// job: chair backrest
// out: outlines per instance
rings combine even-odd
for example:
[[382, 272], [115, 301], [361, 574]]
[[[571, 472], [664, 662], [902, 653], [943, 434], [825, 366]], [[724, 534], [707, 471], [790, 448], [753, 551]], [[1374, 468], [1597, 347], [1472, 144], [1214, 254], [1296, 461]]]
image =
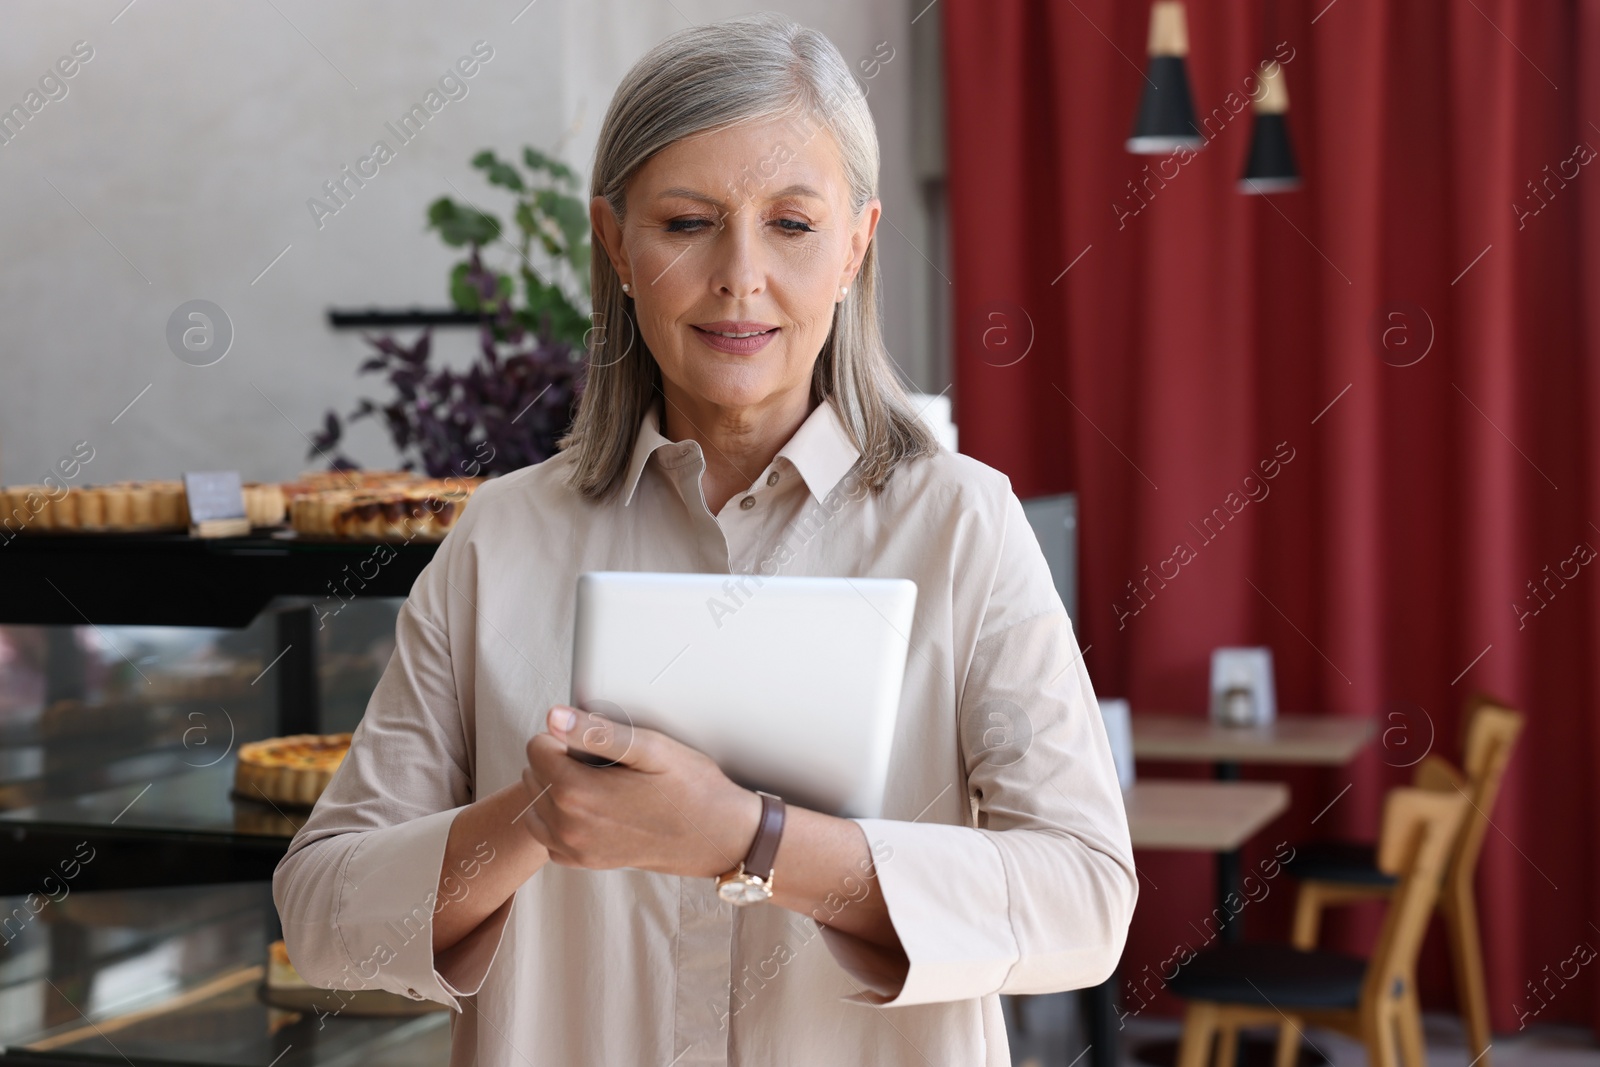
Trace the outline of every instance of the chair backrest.
[[1434, 792], [1458, 793], [1465, 797], [1471, 797], [1472, 793], [1467, 779], [1445, 758], [1436, 754], [1430, 754], [1419, 763], [1414, 773], [1413, 788]]
[[1524, 717], [1493, 698], [1480, 693], [1470, 701], [1462, 765], [1469, 784], [1468, 793], [1472, 803], [1447, 875], [1451, 880], [1472, 878], [1487, 829], [1489, 817], [1503, 782], [1508, 762], [1524, 723]]
[[1469, 807], [1468, 800], [1445, 775], [1453, 773], [1445, 760], [1432, 758], [1431, 769], [1421, 773], [1429, 776], [1431, 788], [1397, 787], [1386, 797], [1377, 858], [1379, 868], [1398, 878], [1363, 985], [1363, 1001], [1380, 1000], [1394, 995], [1414, 981], [1415, 963], [1440, 889], [1441, 879]]

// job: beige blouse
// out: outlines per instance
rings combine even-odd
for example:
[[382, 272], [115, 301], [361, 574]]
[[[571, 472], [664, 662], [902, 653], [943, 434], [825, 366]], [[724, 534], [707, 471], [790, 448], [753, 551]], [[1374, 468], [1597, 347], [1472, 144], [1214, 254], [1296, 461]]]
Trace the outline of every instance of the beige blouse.
[[[566, 455], [484, 483], [399, 612], [394, 653], [355, 733], [350, 752], [274, 875], [274, 892], [292, 961], [307, 980], [333, 989], [381, 988], [451, 1006], [454, 1067], [794, 1065], [1006, 1065], [1010, 1060], [998, 994], [1035, 994], [1083, 987], [1107, 978], [1119, 958], [1138, 891], [1123, 803], [1089, 678], [1042, 553], [1005, 476], [970, 458], [946, 452], [901, 466], [882, 495], [871, 495], [851, 473], [859, 456], [830, 404], [819, 405], [748, 490], [711, 515], [699, 487], [705, 461], [698, 443], [666, 440], [654, 411], [642, 421], [623, 493], [599, 505], [565, 487]], [[882, 819], [861, 819], [888, 911], [910, 963], [903, 985], [878, 973], [859, 939], [774, 905], [737, 908], [718, 899], [712, 882], [628, 869], [589, 871], [548, 864], [463, 942], [435, 959], [430, 927], [450, 823], [462, 806], [519, 778], [527, 742], [551, 705], [568, 701], [576, 577], [592, 569], [912, 578], [919, 591]], [[443, 895], [459, 899], [481, 868], [469, 860]], [[844, 879], [827, 915], [863, 890]]]

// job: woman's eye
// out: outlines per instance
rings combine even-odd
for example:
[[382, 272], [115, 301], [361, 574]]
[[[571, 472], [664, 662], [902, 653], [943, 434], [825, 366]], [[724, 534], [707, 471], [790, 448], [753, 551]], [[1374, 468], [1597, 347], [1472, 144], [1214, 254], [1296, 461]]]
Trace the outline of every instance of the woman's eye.
[[[713, 221], [703, 218], [687, 217], [670, 220], [665, 228], [667, 233], [693, 233], [702, 232], [702, 228], [714, 225]], [[773, 220], [780, 230], [787, 234], [800, 234], [814, 232], [812, 227], [802, 220], [785, 218]]]

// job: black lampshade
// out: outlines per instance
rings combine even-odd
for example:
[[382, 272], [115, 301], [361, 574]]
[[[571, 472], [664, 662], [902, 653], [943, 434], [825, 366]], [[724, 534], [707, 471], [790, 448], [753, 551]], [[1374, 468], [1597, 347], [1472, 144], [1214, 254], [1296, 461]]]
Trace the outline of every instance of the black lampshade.
[[1256, 115], [1254, 133], [1240, 185], [1242, 193], [1269, 193], [1293, 190], [1301, 186], [1301, 177], [1296, 165], [1286, 122], [1286, 115], [1281, 114], [1260, 114]]
[[1152, 5], [1149, 28], [1148, 63], [1144, 88], [1132, 131], [1126, 143], [1128, 151], [1138, 154], [1165, 154], [1183, 147], [1197, 149], [1205, 143], [1196, 122], [1186, 65], [1188, 46], [1185, 10], [1181, 0], [1158, 0]]
[[1298, 189], [1302, 181], [1295, 160], [1287, 126], [1288, 94], [1281, 66], [1275, 62], [1263, 63], [1260, 71], [1261, 89], [1259, 97], [1254, 101], [1255, 119], [1253, 135], [1245, 167], [1239, 183], [1240, 191], [1259, 195]]
[[1140, 154], [1166, 154], [1180, 147], [1199, 148], [1204, 140], [1197, 131], [1197, 123], [1190, 90], [1185, 58], [1181, 56], [1150, 56], [1146, 82], [1131, 135], [1125, 144], [1129, 152]]

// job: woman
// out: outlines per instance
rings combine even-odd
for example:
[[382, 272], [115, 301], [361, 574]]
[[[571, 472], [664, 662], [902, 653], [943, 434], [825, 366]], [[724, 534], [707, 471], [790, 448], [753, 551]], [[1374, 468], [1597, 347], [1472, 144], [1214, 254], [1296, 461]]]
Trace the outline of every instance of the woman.
[[[452, 1064], [1008, 1064], [998, 994], [1059, 991], [1105, 980], [1119, 957], [1137, 890], [1121, 797], [1088, 679], [1043, 556], [1005, 477], [937, 447], [896, 382], [879, 335], [875, 246], [878, 152], [871, 116], [844, 60], [824, 37], [777, 16], [755, 16], [682, 31], [646, 54], [619, 86], [601, 132], [591, 185], [597, 323], [588, 386], [563, 453], [483, 486], [400, 610], [395, 650], [342, 766], [278, 869], [273, 885], [291, 957], [308, 980], [334, 988], [380, 987], [455, 1008]], [[789, 805], [781, 827], [767, 821], [778, 806], [729, 781], [709, 758], [658, 733], [593, 727], [567, 706], [575, 577], [590, 569], [911, 577], [920, 589], [882, 819], [845, 820]], [[746, 862], [771, 880], [740, 907], [717, 892]], [[622, 767], [593, 768], [568, 752], [621, 759]]]

